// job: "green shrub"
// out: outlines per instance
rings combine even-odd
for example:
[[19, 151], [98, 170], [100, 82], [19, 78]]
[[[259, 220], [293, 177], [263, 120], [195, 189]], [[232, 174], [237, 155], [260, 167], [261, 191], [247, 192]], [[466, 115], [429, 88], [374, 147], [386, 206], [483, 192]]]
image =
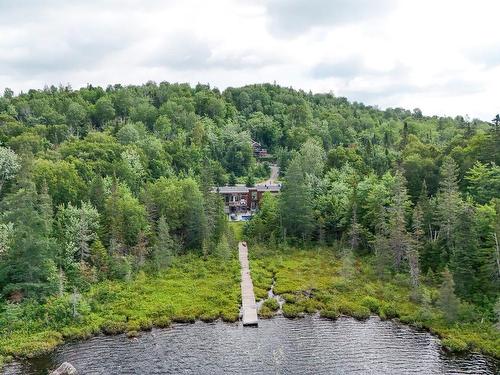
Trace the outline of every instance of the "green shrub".
[[282, 308], [284, 317], [291, 318], [291, 319], [301, 317], [304, 315], [304, 309], [300, 306], [293, 304], [285, 303]]
[[363, 320], [369, 318], [370, 314], [370, 310], [367, 308], [358, 304], [351, 302], [342, 301], [338, 306], [338, 309], [340, 313], [354, 318], [359, 320]]
[[264, 299], [268, 297], [268, 291], [262, 288], [261, 288], [254, 286], [254, 292], [256, 299]]
[[294, 294], [289, 293], [285, 293], [280, 296], [286, 301], [284, 302], [291, 303], [296, 303], [298, 301], [298, 297]]
[[151, 319], [145, 318], [140, 318], [138, 319], [137, 320], [138, 325], [139, 323], [140, 330], [145, 331], [150, 331], [153, 327], [153, 323]]
[[468, 348], [468, 344], [460, 339], [452, 337], [447, 337], [442, 340], [441, 343], [445, 349], [446, 349], [451, 352], [458, 353], [465, 352]]
[[320, 315], [323, 319], [324, 318], [332, 320], [336, 320], [340, 315], [339, 311], [335, 308], [328, 308], [320, 311]]
[[99, 326], [95, 325], [91, 325], [87, 326], [74, 326], [64, 327], [61, 331], [62, 335], [65, 340], [85, 340], [100, 332]]
[[139, 322], [134, 320], [135, 321], [131, 321], [127, 322], [126, 327], [127, 325], [127, 331], [140, 331], [141, 329], [140, 324]]
[[273, 317], [274, 315], [274, 311], [267, 306], [266, 305], [262, 305], [258, 312], [259, 317], [263, 319], [268, 319]]
[[127, 337], [130, 338], [135, 338], [139, 336], [139, 332], [134, 330], [130, 331], [127, 332]]
[[201, 320], [204, 322], [212, 322], [218, 319], [218, 317], [219, 317], [217, 312], [205, 312], [207, 313], [203, 313], [200, 317], [200, 321]]
[[172, 321], [178, 323], [194, 323], [196, 320], [196, 316], [190, 313], [179, 313], [177, 314], [176, 314], [172, 317]]
[[115, 335], [120, 333], [124, 333], [127, 329], [127, 325], [124, 321], [106, 320], [101, 326], [101, 330], [104, 334], [109, 335]]
[[269, 298], [263, 302], [263, 306], [264, 306], [273, 311], [277, 311], [279, 308], [279, 302], [274, 298]]
[[153, 325], [159, 328], [166, 328], [170, 326], [171, 324], [171, 319], [166, 316], [160, 316], [153, 319]]
[[380, 301], [374, 297], [366, 296], [361, 301], [361, 305], [362, 305], [370, 310], [372, 313], [377, 314], [379, 313], [380, 305]]
[[224, 322], [228, 322], [232, 323], [238, 321], [239, 319], [239, 312], [235, 309], [228, 309], [223, 311], [222, 310], [221, 317]]
[[324, 308], [324, 304], [321, 302], [314, 299], [308, 298], [307, 299], [299, 300], [296, 304], [296, 305], [301, 307], [306, 313], [311, 314], [312, 314]]
[[391, 304], [383, 304], [380, 309], [380, 317], [383, 319], [391, 319], [399, 317], [399, 313], [395, 305]]

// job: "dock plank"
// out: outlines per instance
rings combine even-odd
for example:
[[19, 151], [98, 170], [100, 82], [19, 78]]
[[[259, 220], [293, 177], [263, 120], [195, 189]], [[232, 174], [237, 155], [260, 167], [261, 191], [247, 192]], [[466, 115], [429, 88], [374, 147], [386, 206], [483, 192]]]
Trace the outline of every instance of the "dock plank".
[[248, 248], [246, 242], [239, 242], [238, 246], [241, 269], [241, 284], [242, 306], [242, 311], [243, 315], [242, 320], [244, 326], [257, 326], [258, 324], [257, 308], [253, 286], [249, 268], [248, 255]]

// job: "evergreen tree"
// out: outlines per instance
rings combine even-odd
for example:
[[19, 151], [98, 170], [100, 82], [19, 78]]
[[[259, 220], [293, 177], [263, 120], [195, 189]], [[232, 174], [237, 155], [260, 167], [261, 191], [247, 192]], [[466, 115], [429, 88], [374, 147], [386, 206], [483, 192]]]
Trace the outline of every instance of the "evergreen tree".
[[458, 167], [451, 157], [446, 157], [443, 162], [440, 173], [441, 177], [437, 197], [437, 222], [440, 231], [439, 234], [446, 247], [447, 252], [443, 256], [444, 260], [448, 259], [453, 245], [455, 232], [454, 228], [456, 224], [458, 215], [462, 202], [458, 188]]
[[251, 187], [255, 186], [255, 179], [252, 173], [249, 173], [247, 176], [246, 181], [246, 185], [247, 187]]
[[188, 249], [193, 249], [202, 250], [204, 240], [206, 239], [207, 229], [207, 219], [204, 206], [203, 197], [195, 183], [186, 185], [185, 189], [183, 193], [183, 197], [189, 204], [185, 212], [185, 216], [184, 220], [185, 224], [185, 244]]
[[443, 281], [440, 288], [440, 293], [439, 297], [438, 304], [444, 314], [445, 319], [449, 322], [452, 322], [456, 320], [458, 315], [459, 305], [460, 303], [458, 298], [456, 297], [454, 289], [454, 283], [452, 275], [448, 269], [449, 268], [445, 268], [443, 275]]
[[280, 199], [281, 203], [281, 213], [284, 232], [284, 236], [289, 235], [294, 236], [303, 240], [308, 239], [314, 227], [313, 218], [313, 210], [309, 188], [306, 182], [304, 172], [301, 167], [300, 159], [294, 158], [289, 165], [284, 185], [282, 190]]
[[407, 256], [409, 265], [412, 287], [414, 295], [416, 294], [420, 283], [420, 251], [424, 240], [423, 219], [423, 213], [419, 204], [414, 207], [412, 218], [413, 236], [412, 242], [407, 252]]
[[14, 299], [19, 299], [25, 297], [38, 297], [54, 293], [57, 289], [57, 271], [54, 261], [57, 250], [56, 243], [47, 230], [47, 224], [45, 220], [53, 220], [44, 209], [39, 206], [39, 198], [35, 186], [30, 177], [30, 173], [25, 169], [29, 167], [29, 161], [23, 165], [23, 170], [18, 177], [18, 181], [15, 192], [7, 195], [1, 205], [2, 218], [5, 222], [12, 223], [13, 227], [12, 238], [8, 251], [1, 255], [0, 268], [0, 284], [2, 288], [2, 293]]
[[387, 223], [387, 212], [385, 207], [379, 202], [378, 214], [377, 214], [373, 244], [375, 255], [375, 268], [378, 276], [382, 278], [386, 277], [391, 267], [394, 263], [394, 257], [391, 251], [388, 238], [389, 236], [389, 231]]
[[231, 172], [229, 176], [228, 185], [231, 186], [235, 186], [237, 184], [237, 180], [235, 175], [234, 172]]
[[475, 213], [473, 207], [467, 202], [458, 214], [456, 224], [454, 228], [453, 238], [454, 238], [453, 248], [450, 260], [450, 269], [453, 274], [455, 285], [455, 290], [458, 296], [468, 300], [472, 301], [476, 291], [477, 285], [476, 279], [478, 270], [478, 250], [477, 235], [475, 232], [474, 217]]
[[90, 248], [90, 263], [96, 268], [99, 279], [103, 279], [107, 275], [109, 268], [109, 256], [106, 249], [98, 237], [92, 244]]
[[218, 258], [225, 260], [227, 260], [231, 258], [231, 251], [226, 235], [222, 235], [222, 236], [217, 246], [215, 254]]
[[156, 269], [159, 270], [168, 268], [171, 264], [175, 253], [175, 245], [174, 241], [171, 237], [169, 227], [164, 216], [161, 216], [158, 222], [157, 230], [156, 239], [155, 243], [152, 249], [152, 258]]
[[406, 180], [400, 171], [397, 171], [394, 180], [393, 190], [391, 202], [388, 211], [388, 243], [394, 256], [394, 262], [396, 269], [400, 269], [405, 258], [411, 246], [411, 238], [406, 228], [407, 222], [407, 211], [410, 205], [410, 202], [406, 186]]

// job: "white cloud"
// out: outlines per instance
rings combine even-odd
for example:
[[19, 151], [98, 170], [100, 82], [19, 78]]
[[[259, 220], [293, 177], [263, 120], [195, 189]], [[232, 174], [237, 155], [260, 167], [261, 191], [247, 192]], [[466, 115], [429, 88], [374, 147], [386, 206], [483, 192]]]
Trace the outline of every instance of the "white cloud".
[[500, 110], [497, 91], [500, 86], [500, 35], [497, 31], [500, 3], [492, 0], [423, 0], [419, 1], [393, 0], [216, 0], [208, 2], [199, 0], [81, 0], [75, 1], [51, 0], [1, 0], [0, 6], [0, 89], [10, 87], [17, 91], [63, 83], [78, 87], [86, 84], [141, 83], [151, 80], [160, 81], [207, 82], [220, 88], [260, 82], [272, 82], [316, 92], [332, 92], [372, 105], [413, 108], [418, 106], [427, 114], [465, 115], [476, 116], [488, 120]]

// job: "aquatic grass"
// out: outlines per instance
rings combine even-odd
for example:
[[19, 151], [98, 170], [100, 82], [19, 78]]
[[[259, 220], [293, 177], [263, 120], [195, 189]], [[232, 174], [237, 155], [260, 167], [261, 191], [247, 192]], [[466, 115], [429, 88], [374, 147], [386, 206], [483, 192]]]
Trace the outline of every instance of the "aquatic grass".
[[340, 313], [335, 306], [329, 306], [320, 311], [320, 317], [332, 320], [335, 320], [339, 318], [340, 317]]
[[82, 303], [87, 307], [78, 312], [78, 316], [67, 322], [58, 321], [51, 314], [57, 301], [52, 301], [50, 306], [24, 304], [20, 306], [25, 316], [18, 322], [13, 322], [8, 331], [0, 332], [0, 355], [4, 357], [11, 355], [15, 357], [30, 357], [49, 352], [64, 341], [86, 339], [98, 333], [113, 334], [146, 330], [150, 330], [153, 326], [160, 328], [168, 327], [173, 322], [192, 322], [199, 319], [210, 320], [221, 319], [228, 322], [238, 321], [240, 300], [240, 275], [239, 264], [236, 259], [224, 260], [213, 258], [205, 259], [192, 255], [177, 257], [169, 269], [156, 276], [148, 276], [141, 272], [131, 282], [106, 281], [93, 285], [90, 290], [81, 296]]
[[251, 258], [250, 266], [253, 274], [261, 272], [261, 268], [268, 270], [271, 263], [275, 279], [275, 293], [280, 295], [286, 302], [283, 306], [283, 316], [290, 318], [296, 318], [307, 312], [312, 313], [318, 311], [323, 318], [336, 319], [341, 313], [362, 320], [373, 314], [379, 315], [381, 319], [394, 319], [417, 328], [427, 330], [443, 340], [443, 345], [447, 345], [449, 350], [471, 350], [478, 351], [496, 358], [500, 358], [500, 333], [490, 321], [480, 322], [468, 312], [458, 323], [449, 323], [444, 320], [436, 302], [439, 292], [433, 285], [422, 285], [422, 292], [425, 296], [425, 303], [417, 303], [411, 297], [409, 278], [406, 274], [398, 274], [393, 279], [381, 280], [376, 276], [371, 258], [357, 259], [352, 276], [346, 277], [341, 272], [341, 262], [336, 252], [331, 249], [317, 249], [309, 250], [288, 248], [284, 249], [255, 247], [251, 249], [258, 248]]
[[272, 318], [275, 314], [275, 310], [274, 312], [272, 309], [265, 305], [262, 305], [259, 310], [258, 313], [259, 318], [264, 319], [268, 319]]
[[378, 299], [370, 296], [365, 296], [361, 301], [361, 305], [369, 309], [372, 313], [377, 314], [379, 311], [381, 303]]
[[467, 343], [458, 338], [453, 337], [449, 337], [441, 340], [441, 343], [444, 348], [449, 351], [455, 353], [461, 353], [467, 351], [468, 347]]
[[305, 311], [303, 307], [295, 304], [291, 304], [285, 303], [282, 308], [283, 314], [286, 317], [292, 319], [299, 318], [304, 316]]
[[263, 302], [263, 306], [267, 307], [268, 308], [272, 311], [276, 311], [280, 308], [279, 303], [275, 298], [269, 298]]

